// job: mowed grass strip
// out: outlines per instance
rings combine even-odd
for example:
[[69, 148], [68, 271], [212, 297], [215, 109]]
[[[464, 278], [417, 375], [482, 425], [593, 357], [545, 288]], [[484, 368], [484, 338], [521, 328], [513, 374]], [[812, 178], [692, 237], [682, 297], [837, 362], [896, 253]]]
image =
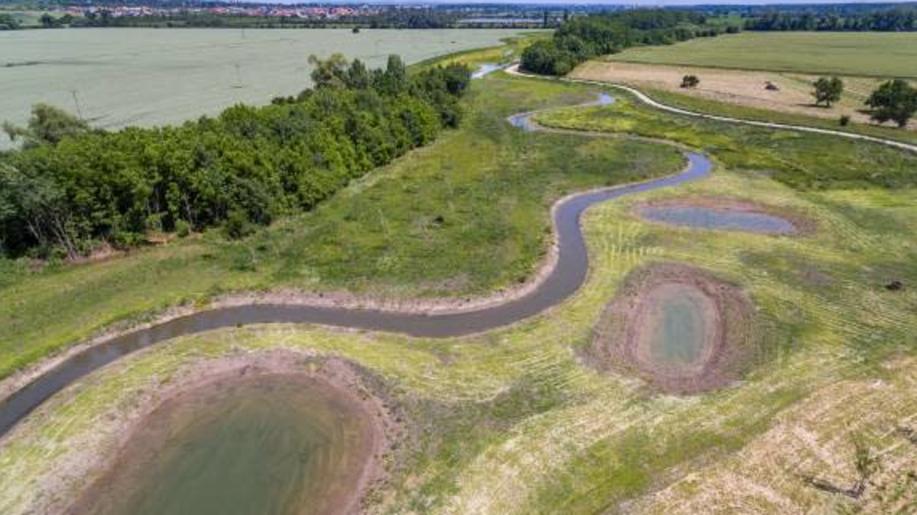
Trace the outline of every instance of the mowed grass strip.
[[281, 221], [242, 242], [227, 242], [218, 231], [162, 248], [142, 250], [102, 263], [73, 266], [58, 265], [31, 272], [25, 262], [0, 262], [0, 377], [120, 320], [137, 318], [183, 302], [201, 302], [221, 292], [287, 287], [311, 291], [348, 291], [380, 297], [455, 297], [486, 293], [527, 280], [540, 261], [550, 240], [550, 204], [571, 191], [640, 180], [679, 171], [683, 157], [672, 147], [645, 142], [549, 134], [524, 134], [504, 121], [509, 114], [551, 105], [575, 104], [594, 98], [595, 90], [569, 85], [490, 78], [475, 82], [462, 129], [445, 133], [437, 142], [367, 176], [311, 212]]
[[841, 32], [744, 32], [736, 35], [725, 35], [714, 38], [699, 38], [669, 46], [636, 47], [608, 57], [609, 60], [657, 64], [687, 65], [741, 69], [879, 77], [917, 78], [917, 33]]

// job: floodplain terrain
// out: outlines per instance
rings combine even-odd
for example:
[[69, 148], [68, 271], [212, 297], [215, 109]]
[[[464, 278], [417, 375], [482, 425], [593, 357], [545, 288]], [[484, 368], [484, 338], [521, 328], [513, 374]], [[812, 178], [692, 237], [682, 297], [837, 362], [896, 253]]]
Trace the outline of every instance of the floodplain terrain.
[[[913, 197], [917, 156], [873, 143], [694, 119], [653, 110], [623, 91], [491, 73], [473, 85], [462, 127], [353, 184], [312, 213], [283, 220], [240, 242], [227, 242], [212, 233], [96, 263], [29, 269], [25, 262], [4, 262], [0, 342], [5, 376], [119, 321], [138, 322], [185, 301], [204, 306], [224, 291], [345, 291], [383, 299], [474, 297], [529, 280], [551, 245], [550, 205], [567, 193], [676, 173], [683, 165], [681, 149], [705, 152], [716, 165], [711, 177], [625, 197], [590, 207], [581, 220], [590, 259], [586, 282], [573, 296], [540, 315], [483, 334], [439, 340], [299, 324], [248, 325], [175, 338], [121, 359], [58, 393], [0, 440], [0, 512], [20, 513], [69, 504], [67, 493], [84, 491], [116, 461], [136, 425], [161, 402], [161, 392], [193, 383], [196, 372], [225, 363], [264, 363], [281, 354], [285, 366], [311, 373], [334, 361], [356, 371], [346, 382], [393, 413], [384, 433], [399, 444], [383, 452], [383, 471], [360, 502], [368, 512], [491, 513], [591, 513], [624, 509], [644, 513], [738, 510], [771, 513], [855, 510], [904, 513], [917, 508], [915, 489], [917, 402], [917, 269], [917, 243], [904, 236], [917, 230]], [[646, 319], [692, 330], [696, 343], [741, 344], [742, 359], [731, 362], [725, 379], [684, 396], [619, 363], [596, 364], [597, 329], [611, 306], [632, 321], [641, 367], [665, 367], [658, 359], [680, 361], [678, 372], [692, 372], [719, 354], [697, 345], [686, 354], [671, 347], [673, 330], [646, 331]], [[690, 204], [693, 198], [721, 211], [746, 205], [793, 222], [802, 230], [777, 234], [668, 224], [642, 219], [641, 206]], [[659, 270], [647, 304], [621, 305], [644, 270]], [[547, 108], [532, 119], [552, 131], [522, 132], [506, 122], [510, 114]], [[579, 107], [603, 91], [614, 95], [613, 103]], [[749, 304], [739, 313], [723, 314], [730, 299]], [[860, 482], [864, 485], [855, 496], [843, 492]]]

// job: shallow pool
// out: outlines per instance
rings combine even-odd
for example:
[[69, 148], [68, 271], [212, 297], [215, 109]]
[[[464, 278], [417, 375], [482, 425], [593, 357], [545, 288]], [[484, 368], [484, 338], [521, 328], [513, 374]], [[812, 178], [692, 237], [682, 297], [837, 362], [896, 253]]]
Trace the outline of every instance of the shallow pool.
[[113, 468], [81, 502], [80, 511], [103, 514], [241, 514], [336, 513], [350, 498], [366, 464], [367, 444], [370, 428], [365, 416], [353, 401], [320, 381], [287, 375], [236, 379], [234, 383], [207, 387], [172, 400], [157, 409], [132, 438]]
[[746, 210], [727, 208], [696, 206], [644, 206], [639, 209], [639, 215], [646, 219], [676, 225], [708, 229], [733, 230], [774, 234], [792, 234], [797, 232], [795, 225], [788, 220], [771, 214]]
[[668, 284], [656, 288], [648, 295], [649, 311], [645, 320], [647, 327], [643, 352], [647, 360], [657, 366], [671, 367], [682, 369], [700, 366], [709, 354], [715, 340], [715, 330], [713, 326], [716, 310], [713, 301], [696, 288], [686, 285]]

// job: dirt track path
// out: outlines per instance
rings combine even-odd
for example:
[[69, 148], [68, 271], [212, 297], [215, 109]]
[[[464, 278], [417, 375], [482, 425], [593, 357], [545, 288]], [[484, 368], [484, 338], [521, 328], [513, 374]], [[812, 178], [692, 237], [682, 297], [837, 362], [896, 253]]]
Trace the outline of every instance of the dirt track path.
[[579, 79], [546, 77], [522, 72], [518, 70], [518, 63], [504, 69], [508, 74], [530, 78], [537, 78], [547, 80], [558, 80], [567, 82], [593, 85], [603, 87], [611, 87], [625, 91], [633, 95], [642, 102], [657, 109], [677, 114], [719, 121], [776, 129], [785, 129], [838, 136], [853, 139], [873, 142], [912, 152], [917, 153], [917, 145], [909, 144], [892, 140], [848, 132], [797, 125], [758, 121], [710, 114], [688, 110], [672, 106], [656, 101], [644, 93], [633, 87], [615, 83]]

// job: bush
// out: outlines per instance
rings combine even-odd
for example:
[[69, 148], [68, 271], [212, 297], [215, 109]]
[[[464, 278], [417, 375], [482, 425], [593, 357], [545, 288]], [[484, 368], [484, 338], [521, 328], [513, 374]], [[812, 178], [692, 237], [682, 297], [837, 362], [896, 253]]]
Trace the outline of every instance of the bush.
[[255, 231], [254, 226], [250, 221], [247, 214], [241, 210], [233, 210], [227, 215], [226, 220], [223, 226], [223, 231], [227, 238], [235, 240], [243, 238], [250, 235]]
[[176, 235], [180, 238], [184, 238], [190, 235], [191, 231], [191, 225], [187, 222], [180, 219], [175, 222], [175, 231]]
[[841, 115], [839, 119], [839, 125], [842, 126], [847, 126], [852, 118], [848, 115]]
[[700, 81], [698, 77], [694, 75], [684, 75], [680, 88], [696, 88]]

